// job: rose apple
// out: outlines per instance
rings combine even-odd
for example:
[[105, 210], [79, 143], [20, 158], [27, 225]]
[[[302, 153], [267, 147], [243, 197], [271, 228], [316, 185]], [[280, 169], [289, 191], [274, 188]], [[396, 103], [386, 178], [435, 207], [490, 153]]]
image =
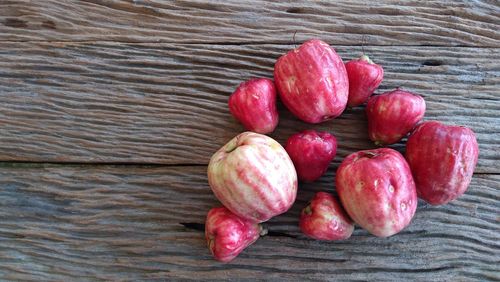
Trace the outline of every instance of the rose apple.
[[241, 83], [234, 93], [230, 97], [228, 103], [230, 111], [234, 117], [242, 123], [246, 129], [252, 131], [263, 134], [270, 133], [276, 128], [279, 118], [276, 103], [276, 96], [277, 96], [274, 84], [272, 80], [264, 78], [257, 78]]
[[267, 136], [251, 132], [245, 132], [235, 137], [213, 155], [208, 165], [208, 177], [209, 183], [216, 197], [231, 211], [241, 217], [258, 222], [264, 222], [272, 217], [285, 212], [290, 208], [295, 200], [297, 191], [297, 177], [295, 169], [291, 160], [283, 147], [273, 139]]
[[379, 148], [381, 149], [359, 151], [346, 157], [337, 170], [336, 181], [336, 187], [338, 194], [345, 209], [352, 220], [374, 235], [380, 237], [387, 237], [399, 232], [409, 224], [415, 212], [417, 205], [417, 196], [414, 182], [407, 162], [399, 152], [389, 148]]
[[342, 240], [350, 237], [354, 229], [353, 223], [341, 206], [331, 194], [323, 192], [317, 192], [308, 206], [302, 210], [299, 225], [302, 232], [312, 238], [320, 240]]
[[422, 120], [425, 112], [426, 106], [424, 99], [420, 96], [409, 92], [397, 89], [393, 91], [384, 93], [380, 95], [372, 96], [367, 103], [366, 110], [368, 121], [368, 128], [369, 138], [378, 145], [386, 145], [398, 142], [412, 130], [418, 122]]
[[316, 180], [326, 172], [328, 166], [335, 156], [337, 148], [336, 138], [332, 135], [326, 132], [318, 132], [314, 130], [306, 130], [291, 136], [287, 141], [285, 148], [293, 162], [296, 169], [299, 180], [311, 182]]
[[265, 231], [259, 224], [239, 217], [232, 213], [226, 207], [219, 207], [217, 208], [212, 208], [208, 213], [205, 226], [205, 234], [208, 246], [215, 259], [222, 262], [228, 262], [232, 260], [247, 247], [256, 241], [260, 235], [264, 235]]
[[345, 65], [349, 81], [349, 92], [347, 105], [350, 107], [358, 106], [364, 103], [369, 98], [382, 82], [384, 73], [383, 68], [379, 65], [375, 64], [367, 55], [363, 55], [358, 59], [349, 61]]
[[281, 99], [285, 105], [295, 116], [304, 121], [310, 123], [319, 123], [337, 117], [342, 113], [346, 106], [348, 95], [349, 84], [345, 67], [339, 55], [326, 43], [320, 40], [314, 39], [306, 42], [297, 48], [280, 57], [275, 64], [274, 71], [274, 77], [276, 86]]
[[420, 198], [433, 205], [438, 205], [445, 204], [457, 198], [465, 192], [471, 180], [476, 165], [478, 160], [479, 149], [475, 134], [468, 127], [447, 125], [436, 121], [428, 121], [422, 123], [416, 127], [409, 137], [406, 146], [406, 156], [415, 180], [417, 191]]

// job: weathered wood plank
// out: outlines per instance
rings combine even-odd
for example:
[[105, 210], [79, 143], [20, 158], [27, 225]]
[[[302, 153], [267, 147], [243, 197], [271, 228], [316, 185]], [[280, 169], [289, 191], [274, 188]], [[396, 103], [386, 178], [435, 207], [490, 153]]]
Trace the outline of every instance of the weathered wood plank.
[[333, 191], [333, 170], [314, 184], [301, 185], [297, 202], [290, 212], [271, 220], [267, 225], [274, 235], [263, 237], [230, 264], [221, 264], [213, 260], [206, 249], [203, 232], [184, 227], [181, 222], [193, 227], [204, 223], [206, 212], [218, 204], [207, 184], [206, 167], [64, 166], [36, 166], [3, 164], [0, 172], [0, 280], [48, 280], [71, 281], [100, 279], [112, 281], [179, 278], [194, 279], [254, 278], [281, 279], [380, 280], [461, 281], [499, 279], [498, 266], [500, 259], [500, 228], [499, 221], [500, 175], [475, 175], [467, 193], [449, 205], [435, 207], [420, 203], [412, 224], [400, 234], [387, 239], [379, 239], [358, 228], [348, 241], [330, 243], [310, 240], [301, 235], [297, 225], [299, 212], [316, 190]]
[[[182, 164], [206, 164], [213, 152], [243, 129], [231, 116], [227, 108], [227, 97], [241, 81], [253, 76], [272, 76], [273, 65], [277, 57], [293, 46], [269, 45], [248, 45], [242, 46], [220, 45], [132, 44], [106, 43], [100, 44], [0, 43], [0, 161], [135, 163]], [[386, 69], [386, 78], [382, 84], [381, 92], [400, 86], [423, 95], [427, 103], [426, 118], [470, 126], [477, 134], [480, 146], [480, 157], [477, 172], [500, 173], [496, 163], [500, 156], [499, 144], [500, 74], [498, 49], [481, 48], [383, 47], [366, 46], [366, 52]], [[348, 110], [339, 118], [318, 126], [312, 126], [298, 121], [286, 110], [281, 108], [281, 122], [273, 136], [283, 143], [289, 135], [299, 130], [310, 128], [330, 131], [338, 137], [340, 158], [356, 150], [374, 147], [367, 139], [366, 124], [363, 108]], [[346, 60], [361, 54], [361, 47], [339, 47], [339, 52]]]
[[63, 1], [59, 0], [37, 1], [0, 1], [0, 41], [92, 41], [96, 40], [130, 42], [209, 43], [291, 43], [295, 30], [299, 40], [312, 37], [320, 37], [337, 44], [361, 45], [364, 40], [367, 45], [387, 45], [500, 46], [499, 20], [500, 8], [498, 1], [380, 1], [367, 3], [361, 0], [353, 1], [167, 1], [130, 0], [126, 1], [109, 0]]

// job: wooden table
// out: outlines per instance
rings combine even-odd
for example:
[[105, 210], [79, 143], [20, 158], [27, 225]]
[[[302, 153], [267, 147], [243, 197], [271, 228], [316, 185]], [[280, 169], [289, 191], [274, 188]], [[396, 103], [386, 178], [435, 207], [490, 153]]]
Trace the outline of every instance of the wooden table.
[[[500, 280], [500, 57], [500, 6], [498, 1], [381, 1], [376, 5], [365, 1], [230, 1], [190, 1], [104, 0], [70, 1], [64, 0], [22, 1], [0, 0], [0, 279], [41, 281], [214, 279], [247, 280], [402, 280], [439, 281]], [[334, 191], [334, 172], [347, 153], [375, 147], [368, 139], [363, 107], [351, 109], [333, 121], [313, 126], [299, 121], [280, 105], [280, 126], [271, 136], [283, 143], [290, 134], [308, 128], [329, 131], [338, 137], [339, 151], [327, 174], [316, 183], [300, 185], [298, 199], [291, 211], [268, 222], [269, 233], [227, 265], [216, 262], [209, 254], [202, 230], [207, 211], [218, 204], [207, 183], [206, 166], [211, 154], [244, 129], [228, 113], [227, 98], [240, 82], [254, 76], [271, 77], [275, 59], [294, 47], [293, 34], [297, 43], [316, 37], [331, 43], [346, 61], [359, 56], [363, 50], [387, 72], [379, 92], [401, 87], [424, 95], [428, 106], [425, 118], [469, 126], [476, 132], [480, 146], [479, 163], [467, 193], [451, 204], [436, 207], [420, 202], [413, 223], [400, 234], [386, 239], [377, 238], [358, 228], [349, 240], [334, 243], [309, 240], [297, 228], [299, 212], [316, 191]], [[393, 147], [404, 151], [404, 142]]]

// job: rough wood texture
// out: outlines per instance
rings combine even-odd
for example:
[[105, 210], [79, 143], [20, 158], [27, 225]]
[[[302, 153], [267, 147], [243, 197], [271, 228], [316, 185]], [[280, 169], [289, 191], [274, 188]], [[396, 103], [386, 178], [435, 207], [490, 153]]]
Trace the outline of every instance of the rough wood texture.
[[301, 185], [298, 200], [290, 212], [271, 220], [267, 225], [272, 234], [262, 238], [246, 250], [232, 263], [225, 265], [214, 261], [208, 253], [201, 228], [207, 211], [218, 204], [208, 186], [204, 167], [66, 166], [47, 166], [43, 167], [2, 165], [0, 172], [0, 203], [2, 207], [0, 211], [0, 280], [53, 280], [66, 281], [89, 280], [130, 280], [188, 278], [220, 279], [227, 278], [251, 279], [256, 278], [304, 280], [302, 279], [421, 280], [443, 281], [500, 280], [498, 268], [500, 262], [499, 219], [500, 175], [475, 175], [467, 193], [458, 200], [444, 206], [435, 207], [421, 203], [411, 226], [396, 236], [386, 239], [379, 239], [358, 228], [349, 240], [335, 243], [329, 243], [310, 240], [301, 235], [297, 225], [299, 212], [316, 190], [332, 191], [332, 170], [316, 184]]
[[[499, 1], [324, 1], [176, 1], [118, 0], [57, 1], [0, 0], [0, 281], [158, 281], [183, 279], [244, 280], [268, 279], [294, 281], [314, 280], [449, 281], [500, 281], [500, 142], [500, 65]], [[290, 134], [309, 127], [333, 132], [339, 140], [339, 152], [326, 175], [317, 183], [300, 186], [298, 199], [291, 211], [268, 222], [269, 234], [243, 252], [232, 264], [221, 264], [213, 260], [204, 244], [203, 224], [207, 211], [218, 204], [207, 184], [206, 165], [213, 152], [243, 129], [230, 115], [226, 105], [228, 96], [240, 82], [254, 76], [271, 77], [274, 61], [292, 47], [295, 30], [297, 43], [316, 36], [334, 45], [345, 60], [361, 55], [361, 44], [373, 59], [384, 66], [386, 76], [380, 92], [400, 86], [423, 95], [427, 103], [426, 118], [470, 126], [477, 134], [480, 147], [479, 165], [467, 193], [449, 205], [434, 207], [421, 202], [411, 226], [398, 235], [381, 240], [358, 228], [348, 241], [330, 243], [308, 240], [297, 228], [299, 212], [316, 191], [334, 191], [334, 172], [345, 155], [356, 150], [371, 148], [362, 107], [350, 109], [339, 118], [316, 127], [298, 121], [280, 104], [280, 125], [272, 136], [283, 143]], [[31, 164], [16, 162], [53, 162], [61, 165]], [[393, 147], [404, 151], [404, 142]]]
[[[0, 106], [0, 160], [7, 161], [188, 164], [206, 164], [213, 153], [232, 137], [244, 130], [231, 116], [227, 107], [227, 98], [240, 82], [253, 76], [271, 76], [275, 59], [294, 46], [286, 45], [247, 45], [243, 46], [155, 44], [0, 43], [0, 92], [3, 100]], [[389, 90], [399, 86], [423, 95], [427, 104], [426, 118], [470, 126], [477, 134], [480, 146], [480, 157], [477, 172], [500, 172], [496, 162], [500, 157], [499, 143], [500, 137], [499, 124], [500, 98], [497, 91], [500, 84], [499, 51], [490, 48], [368, 47], [364, 49], [377, 62], [383, 64], [386, 75], [379, 91]], [[332, 132], [339, 138], [340, 156], [374, 146], [368, 139], [363, 107], [349, 110], [339, 118], [318, 126], [312, 126], [299, 121], [282, 107], [280, 124], [273, 136], [283, 143], [293, 132], [311, 127]], [[346, 61], [361, 54], [361, 47], [338, 47], [338, 51]]]
[[370, 35], [365, 38], [367, 45], [402, 45], [483, 46], [500, 47], [500, 35], [498, 31], [500, 8], [498, 1], [371, 1], [368, 6], [367, 1], [162, 1], [130, 0], [126, 1], [106, 0], [71, 1], [52, 0], [48, 1], [5, 1], [0, 1], [0, 41], [90, 41], [97, 40], [131, 42], [235, 43], [291, 43], [293, 34], [296, 30], [298, 39], [320, 37], [339, 45], [361, 45], [364, 35]]

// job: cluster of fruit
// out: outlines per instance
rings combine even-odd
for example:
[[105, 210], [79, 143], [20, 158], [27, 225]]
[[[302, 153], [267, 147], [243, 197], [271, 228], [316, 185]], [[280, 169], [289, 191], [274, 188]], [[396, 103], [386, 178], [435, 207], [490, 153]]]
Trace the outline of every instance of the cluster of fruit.
[[340, 240], [349, 238], [354, 230], [354, 222], [375, 236], [386, 237], [396, 234], [409, 225], [417, 206], [417, 196], [434, 205], [445, 204], [463, 194], [469, 185], [478, 157], [478, 146], [474, 133], [466, 127], [446, 125], [436, 121], [421, 122], [425, 111], [425, 102], [422, 97], [400, 89], [370, 97], [383, 80], [383, 69], [364, 55], [359, 59], [344, 63], [331, 46], [319, 40], [310, 40], [279, 58], [274, 67], [274, 81], [265, 78], [255, 79], [242, 83], [229, 99], [230, 112], [250, 131], [237, 135], [213, 155], [208, 166], [208, 181], [214, 193], [224, 206], [211, 209], [207, 216], [205, 233], [209, 248], [216, 259], [225, 262], [232, 260], [245, 248], [266, 232], [259, 224], [290, 209], [296, 199], [298, 180], [311, 183], [323, 175], [336, 154], [337, 139], [329, 133], [306, 130], [289, 137], [284, 149], [278, 142], [263, 134], [271, 133], [279, 123], [276, 105], [277, 92], [286, 107], [298, 118], [309, 123], [319, 123], [339, 116], [347, 106], [357, 106], [367, 102], [366, 108], [369, 130], [369, 138], [379, 145], [394, 144], [410, 133], [406, 146], [406, 158], [391, 147], [353, 152], [343, 160], [336, 173], [336, 190], [340, 199], [340, 203], [329, 193], [319, 191], [301, 213], [299, 225], [303, 233], [310, 237], [321, 240]]

